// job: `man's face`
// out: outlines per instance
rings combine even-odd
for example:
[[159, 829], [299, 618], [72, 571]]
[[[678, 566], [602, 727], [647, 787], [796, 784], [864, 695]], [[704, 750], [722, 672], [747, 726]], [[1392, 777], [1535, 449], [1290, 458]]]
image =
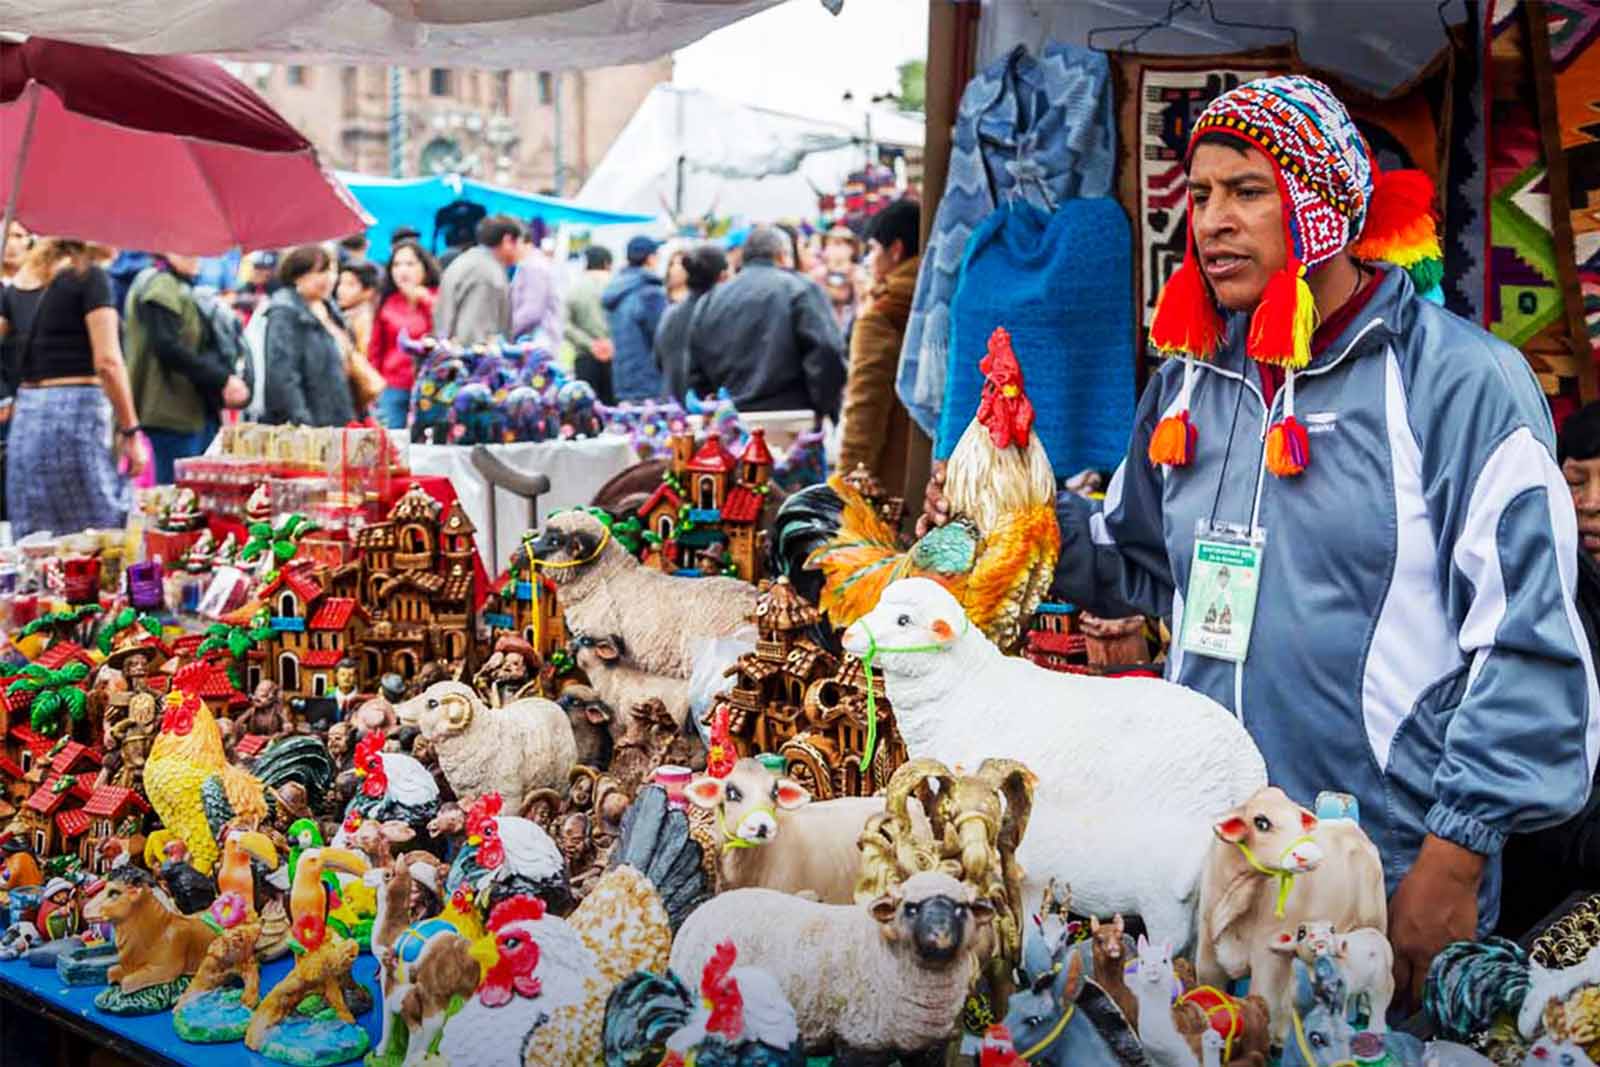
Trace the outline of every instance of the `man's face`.
[[341, 272], [336, 292], [336, 299], [341, 309], [347, 310], [371, 299], [372, 292], [365, 288], [359, 276], [353, 271], [346, 270]]
[[1253, 147], [1242, 153], [1223, 145], [1203, 144], [1194, 151], [1188, 176], [1191, 199], [1191, 220], [1200, 266], [1218, 302], [1229, 311], [1248, 311], [1257, 305], [1270, 277], [1285, 266], [1287, 255], [1282, 209], [1273, 166], [1267, 157]]
[[335, 671], [335, 684], [338, 689], [347, 691], [356, 689], [356, 673], [353, 668], [345, 667], [338, 667]]
[[1593, 557], [1600, 561], [1600, 457], [1583, 460], [1568, 458], [1563, 462], [1563, 471], [1570, 489], [1577, 516], [1581, 547]]
[[523, 239], [514, 234], [506, 236], [492, 251], [495, 258], [502, 266], [509, 268], [515, 266], [519, 261]]
[[168, 252], [165, 257], [171, 265], [182, 274], [192, 278], [198, 273], [200, 264], [199, 257], [195, 256]]

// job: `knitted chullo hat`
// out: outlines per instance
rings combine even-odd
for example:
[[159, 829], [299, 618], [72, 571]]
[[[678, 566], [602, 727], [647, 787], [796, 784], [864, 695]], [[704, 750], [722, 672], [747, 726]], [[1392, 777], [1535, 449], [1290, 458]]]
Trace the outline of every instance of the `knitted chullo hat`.
[[[1275, 166], [1289, 253], [1284, 268], [1270, 279], [1250, 320], [1245, 351], [1254, 360], [1286, 368], [1284, 415], [1268, 432], [1267, 465], [1276, 476], [1299, 475], [1309, 460], [1309, 439], [1294, 415], [1294, 373], [1308, 365], [1317, 312], [1305, 275], [1349, 247], [1358, 259], [1381, 259], [1409, 270], [1423, 296], [1434, 297], [1442, 274], [1442, 255], [1435, 228], [1433, 183], [1420, 170], [1377, 172], [1368, 144], [1341, 103], [1325, 85], [1307, 77], [1292, 75], [1254, 80], [1214, 99], [1192, 128], [1187, 156], [1206, 134], [1222, 132], [1260, 150]], [[1159, 295], [1150, 331], [1150, 342], [1160, 351], [1186, 358], [1179, 412], [1163, 419], [1152, 434], [1148, 452], [1151, 462], [1181, 467], [1192, 460], [1198, 437], [1189, 417], [1195, 359], [1211, 359], [1224, 333], [1223, 319], [1197, 261], [1192, 226], [1188, 227], [1186, 256]]]

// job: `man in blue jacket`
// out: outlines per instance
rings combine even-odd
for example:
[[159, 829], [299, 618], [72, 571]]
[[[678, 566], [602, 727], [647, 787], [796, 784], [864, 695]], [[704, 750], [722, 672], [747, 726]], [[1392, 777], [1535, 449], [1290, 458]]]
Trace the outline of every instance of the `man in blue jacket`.
[[654, 399], [664, 395], [665, 388], [653, 351], [656, 330], [667, 304], [664, 279], [654, 270], [659, 243], [643, 235], [631, 238], [626, 247], [628, 266], [617, 274], [601, 295], [613, 346], [612, 375], [615, 397], [620, 401], [638, 401]]
[[[1520, 352], [1433, 304], [1422, 291], [1439, 279], [1430, 186], [1415, 173], [1375, 175], [1368, 148], [1343, 107], [1321, 83], [1294, 76], [1254, 81], [1216, 99], [1196, 124], [1189, 146], [1189, 253], [1159, 299], [1150, 340], [1173, 354], [1143, 392], [1128, 453], [1099, 505], [1070, 495], [1061, 499], [1062, 546], [1054, 593], [1099, 614], [1168, 616], [1175, 636], [1166, 676], [1211, 696], [1238, 714], [1261, 748], [1272, 780], [1303, 804], [1329, 789], [1356, 795], [1363, 827], [1382, 853], [1390, 897], [1389, 930], [1401, 989], [1418, 995], [1430, 961], [1445, 944], [1492, 928], [1500, 902], [1500, 853], [1508, 835], [1557, 824], [1585, 804], [1600, 738], [1594, 665], [1575, 606], [1577, 531], [1542, 394]], [[1233, 570], [1233, 626], [1225, 635], [1185, 608], [1185, 598], [1215, 597], [1220, 560]], [[1239, 597], [1239, 560], [1254, 561], [1255, 598]]]

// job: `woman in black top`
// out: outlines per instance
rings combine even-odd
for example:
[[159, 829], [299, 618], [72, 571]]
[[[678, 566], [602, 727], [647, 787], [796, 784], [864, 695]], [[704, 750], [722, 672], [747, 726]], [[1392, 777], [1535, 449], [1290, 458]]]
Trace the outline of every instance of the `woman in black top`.
[[42, 530], [63, 534], [90, 528], [121, 527], [130, 500], [127, 483], [118, 475], [117, 459], [126, 454], [130, 475], [140, 474], [146, 463], [121, 350], [119, 324], [107, 273], [93, 262], [94, 252], [83, 241], [44, 238], [34, 246], [25, 272], [35, 287], [11, 286], [0, 305], [0, 336], [12, 341], [19, 385], [12, 413], [6, 460], [6, 500], [14, 537]]

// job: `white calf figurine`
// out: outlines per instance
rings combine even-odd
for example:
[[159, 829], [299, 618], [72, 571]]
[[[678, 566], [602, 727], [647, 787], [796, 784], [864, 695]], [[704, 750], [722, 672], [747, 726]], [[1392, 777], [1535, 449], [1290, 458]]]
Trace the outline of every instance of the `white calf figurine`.
[[1298, 923], [1295, 934], [1281, 933], [1273, 948], [1277, 952], [1296, 955], [1309, 966], [1319, 956], [1328, 956], [1335, 960], [1346, 981], [1347, 1007], [1355, 1007], [1358, 997], [1366, 997], [1369, 1031], [1380, 1034], [1386, 1031], [1385, 1017], [1394, 993], [1393, 966], [1393, 950], [1383, 932], [1369, 926], [1339, 934], [1334, 923], [1324, 921]]

